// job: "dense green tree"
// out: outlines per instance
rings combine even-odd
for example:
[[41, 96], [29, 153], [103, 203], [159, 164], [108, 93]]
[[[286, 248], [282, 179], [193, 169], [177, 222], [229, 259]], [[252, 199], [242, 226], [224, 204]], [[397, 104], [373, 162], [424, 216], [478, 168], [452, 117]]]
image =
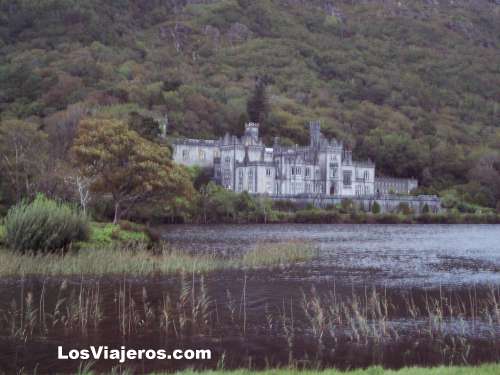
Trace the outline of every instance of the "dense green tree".
[[[335, 2], [333, 11], [321, 1], [265, 1], [232, 0], [211, 2], [146, 1], [0, 0], [0, 113], [2, 118], [18, 118], [41, 123], [53, 142], [53, 123], [65, 123], [56, 118], [77, 102], [95, 113], [105, 112], [127, 122], [129, 113], [168, 113], [170, 134], [214, 139], [226, 132], [239, 133], [245, 120], [264, 122], [262, 133], [268, 143], [277, 135], [289, 144], [308, 142], [306, 122], [312, 119], [322, 119], [325, 134], [336, 137], [355, 147], [355, 156], [376, 159], [378, 171], [383, 174], [418, 177], [426, 190], [434, 193], [454, 188], [470, 203], [485, 202], [493, 208], [498, 200], [494, 179], [486, 180], [472, 173], [480, 158], [498, 149], [500, 144], [499, 68], [493, 62], [499, 59], [500, 25], [496, 2], [477, 1], [472, 4], [458, 3], [451, 7], [441, 2], [431, 6], [421, 1], [404, 3], [385, 2], [383, 7], [362, 2]], [[152, 125], [150, 118], [128, 124], [139, 131]], [[272, 77], [272, 83], [263, 78], [256, 81], [253, 77]]]
[[247, 105], [247, 113], [250, 121], [258, 123], [264, 123], [268, 115], [269, 111], [269, 105], [267, 96], [266, 91], [267, 83], [265, 79], [259, 78], [256, 81], [254, 91], [252, 95], [248, 100]]
[[152, 117], [142, 115], [137, 112], [130, 113], [129, 125], [130, 129], [136, 131], [139, 135], [148, 140], [153, 141], [157, 140], [161, 133], [160, 124]]

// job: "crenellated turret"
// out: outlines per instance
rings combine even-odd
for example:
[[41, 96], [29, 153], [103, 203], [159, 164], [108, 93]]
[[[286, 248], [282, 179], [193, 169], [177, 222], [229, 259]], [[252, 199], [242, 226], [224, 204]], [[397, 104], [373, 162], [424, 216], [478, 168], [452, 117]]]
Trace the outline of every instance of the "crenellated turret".
[[247, 137], [251, 137], [253, 140], [257, 142], [259, 138], [259, 125], [258, 123], [250, 122], [245, 124], [245, 131], [244, 135]]

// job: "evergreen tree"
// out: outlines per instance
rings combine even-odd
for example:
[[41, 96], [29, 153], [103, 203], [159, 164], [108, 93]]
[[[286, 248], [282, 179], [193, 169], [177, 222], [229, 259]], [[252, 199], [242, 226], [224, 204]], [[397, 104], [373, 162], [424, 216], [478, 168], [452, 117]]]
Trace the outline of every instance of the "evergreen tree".
[[269, 105], [266, 93], [267, 79], [257, 78], [253, 94], [247, 103], [247, 111], [250, 122], [263, 123], [266, 119], [269, 112]]

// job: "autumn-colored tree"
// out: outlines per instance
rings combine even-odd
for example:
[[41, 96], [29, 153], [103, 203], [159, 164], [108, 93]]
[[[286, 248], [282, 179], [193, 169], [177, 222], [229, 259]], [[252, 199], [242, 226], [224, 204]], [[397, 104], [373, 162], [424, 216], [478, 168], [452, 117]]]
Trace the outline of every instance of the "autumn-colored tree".
[[135, 205], [155, 202], [167, 204], [179, 196], [190, 197], [194, 192], [188, 172], [182, 167], [175, 165], [170, 159], [168, 149], [151, 142], [139, 136], [137, 132], [130, 130], [126, 124], [117, 120], [101, 119], [85, 119], [80, 124], [78, 134], [72, 150], [75, 162], [84, 177], [93, 178], [92, 189], [95, 193], [111, 196], [114, 207], [114, 219], [115, 223]]
[[59, 111], [44, 119], [44, 129], [47, 133], [49, 138], [48, 139], [51, 146], [50, 150], [50, 154], [53, 159], [67, 159], [67, 155], [72, 145], [75, 138], [80, 120], [85, 117], [89, 113], [89, 109], [84, 104], [78, 103], [69, 106], [63, 111]]

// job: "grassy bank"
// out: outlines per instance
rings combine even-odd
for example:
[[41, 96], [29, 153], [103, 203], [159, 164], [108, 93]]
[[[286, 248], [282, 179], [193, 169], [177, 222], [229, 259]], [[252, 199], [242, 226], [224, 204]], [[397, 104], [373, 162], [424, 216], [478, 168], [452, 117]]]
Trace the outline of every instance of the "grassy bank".
[[[204, 371], [202, 372], [191, 370], [179, 372], [176, 374], [189, 375], [317, 375], [315, 374], [324, 375], [498, 375], [500, 372], [500, 365], [496, 364], [488, 364], [476, 367], [457, 367], [413, 368], [405, 368], [398, 370], [389, 370], [378, 367], [373, 367], [366, 369], [361, 369], [349, 371], [343, 371], [331, 369], [320, 371], [312, 370], [304, 371], [287, 369], [258, 371], [243, 370], [231, 371]], [[77, 375], [94, 375], [90, 372], [85, 373], [80, 373]], [[166, 375], [166, 373], [154, 373], [150, 375]]]
[[[313, 375], [317, 374], [324, 375], [498, 375], [500, 372], [500, 365], [485, 365], [478, 367], [447, 367], [425, 368], [406, 368], [398, 370], [387, 370], [380, 367], [375, 367], [344, 372], [339, 370], [332, 369], [318, 372], [314, 370], [306, 371], [290, 370], [286, 369], [280, 370], [270, 370], [258, 372], [254, 372], [246, 370], [235, 371], [231, 372], [215, 371], [200, 373], [204, 375]], [[194, 371], [186, 371], [181, 373], [184, 375], [192, 375], [201, 374]]]
[[167, 248], [153, 250], [149, 249], [142, 243], [138, 242], [130, 245], [122, 245], [113, 243], [108, 246], [85, 247], [77, 251], [66, 254], [52, 254], [42, 255], [20, 254], [5, 249], [0, 249], [0, 277], [28, 275], [53, 276], [64, 275], [91, 275], [95, 276], [127, 274], [133, 276], [143, 276], [159, 274], [172, 274], [186, 272], [199, 272], [204, 273], [224, 269], [238, 269], [285, 266], [312, 258], [316, 253], [312, 246], [304, 242], [290, 242], [283, 244], [258, 244], [242, 257], [223, 258], [212, 254], [195, 255]]
[[427, 214], [417, 215], [401, 213], [396, 213], [376, 214], [357, 211], [349, 213], [340, 213], [336, 210], [306, 209], [288, 213], [287, 215], [277, 216], [277, 222], [280, 217], [283, 222], [317, 224], [399, 224], [500, 224], [500, 215], [492, 213], [480, 214], [465, 214], [453, 212], [436, 214]]

